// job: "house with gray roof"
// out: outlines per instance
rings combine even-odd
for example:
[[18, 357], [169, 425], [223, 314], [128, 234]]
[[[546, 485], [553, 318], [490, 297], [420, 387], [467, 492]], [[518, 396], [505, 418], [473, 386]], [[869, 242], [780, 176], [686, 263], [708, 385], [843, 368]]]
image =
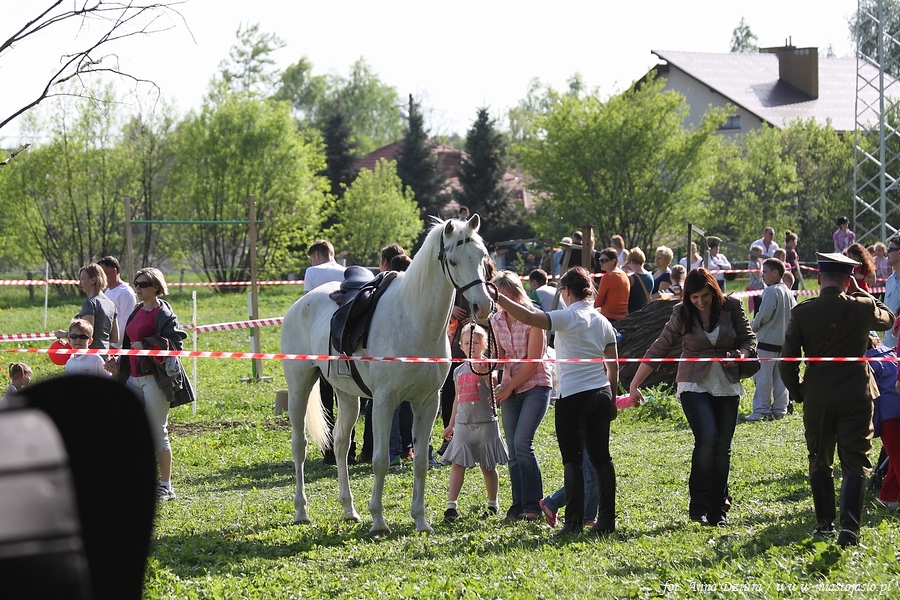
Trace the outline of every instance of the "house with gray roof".
[[[819, 57], [817, 48], [784, 47], [762, 49], [757, 53], [711, 53], [652, 50], [663, 61], [655, 69], [658, 75], [666, 79], [665, 89], [676, 90], [686, 97], [691, 110], [685, 125], [697, 125], [710, 105], [716, 107], [734, 106], [734, 110], [719, 132], [724, 135], [736, 135], [758, 129], [763, 122], [780, 129], [797, 119], [814, 119], [821, 124], [828, 122], [840, 133], [856, 130], [857, 58]], [[861, 100], [877, 107], [878, 93], [875, 88], [863, 86]], [[877, 78], [878, 70], [869, 65], [863, 65], [863, 75], [870, 80]]]

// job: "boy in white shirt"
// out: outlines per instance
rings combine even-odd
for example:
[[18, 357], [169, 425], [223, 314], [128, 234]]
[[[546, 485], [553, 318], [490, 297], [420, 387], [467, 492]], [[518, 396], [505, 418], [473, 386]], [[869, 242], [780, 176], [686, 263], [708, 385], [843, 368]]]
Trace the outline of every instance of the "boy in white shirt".
[[[64, 375], [93, 375], [108, 378], [112, 375], [104, 369], [105, 359], [98, 354], [72, 354], [66, 364], [64, 370]], [[70, 346], [74, 349], [87, 349], [92, 341], [93, 329], [92, 325], [83, 319], [76, 318], [71, 321], [68, 330], [68, 339]]]

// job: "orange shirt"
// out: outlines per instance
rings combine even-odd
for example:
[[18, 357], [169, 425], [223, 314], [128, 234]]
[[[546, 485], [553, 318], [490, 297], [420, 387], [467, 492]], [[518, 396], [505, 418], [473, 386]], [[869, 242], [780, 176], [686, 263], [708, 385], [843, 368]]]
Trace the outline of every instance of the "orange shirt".
[[630, 281], [628, 275], [619, 270], [606, 273], [601, 277], [599, 288], [595, 300], [594, 306], [599, 309], [604, 316], [611, 320], [618, 320], [628, 315], [628, 302], [630, 291]]

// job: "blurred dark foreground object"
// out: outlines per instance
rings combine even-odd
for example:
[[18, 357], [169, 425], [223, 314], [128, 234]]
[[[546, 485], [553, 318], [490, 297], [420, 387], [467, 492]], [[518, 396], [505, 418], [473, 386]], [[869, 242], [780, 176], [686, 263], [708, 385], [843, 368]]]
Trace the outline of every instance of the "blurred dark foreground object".
[[36, 384], [11, 397], [7, 407], [0, 410], [0, 596], [5, 599], [102, 600], [140, 600], [155, 512], [156, 462], [147, 418], [140, 400], [119, 383], [92, 376], [66, 376]]

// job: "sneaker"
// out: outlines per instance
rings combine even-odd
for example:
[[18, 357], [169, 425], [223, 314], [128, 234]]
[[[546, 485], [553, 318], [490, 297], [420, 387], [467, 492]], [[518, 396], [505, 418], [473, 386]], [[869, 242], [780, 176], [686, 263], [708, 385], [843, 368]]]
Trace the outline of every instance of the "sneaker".
[[543, 513], [544, 513], [545, 519], [549, 526], [554, 527], [558, 527], [558, 511], [551, 511], [546, 504], [544, 499], [540, 499], [539, 505]]
[[389, 467], [400, 467], [401, 465], [401, 459], [399, 455], [391, 455], [390, 458]]
[[457, 509], [453, 508], [447, 508], [444, 513], [444, 523], [451, 523], [458, 519], [460, 515]]
[[837, 538], [836, 543], [839, 546], [843, 547], [852, 546], [856, 546], [858, 543], [858, 532], [850, 529], [842, 529]]
[[745, 421], [753, 422], [765, 420], [767, 419], [767, 415], [759, 413], [753, 412], [753, 413], [746, 415], [744, 418]]
[[160, 502], [173, 500], [177, 497], [174, 491], [171, 487], [166, 487], [160, 484], [156, 493], [156, 499]]
[[499, 515], [499, 507], [486, 506], [481, 514], [481, 519], [487, 519]]
[[813, 538], [821, 539], [825, 539], [830, 538], [834, 536], [836, 532], [833, 524], [829, 522], [823, 521], [818, 524], [811, 534]]
[[432, 457], [429, 458], [429, 466], [432, 467], [439, 467], [443, 466], [443, 463], [432, 456]]
[[584, 522], [584, 526], [585, 528], [589, 527], [593, 527], [597, 523], [597, 519], [585, 519]]
[[407, 460], [414, 460], [415, 455], [414, 451], [412, 447], [409, 447], [402, 455], [401, 453], [401, 458]]
[[441, 456], [445, 453], [450, 442], [449, 440], [443, 439], [442, 443], [438, 449], [435, 453], [435, 455], [440, 456]]
[[900, 507], [900, 502], [892, 501], [884, 501], [879, 498], [872, 500], [876, 506], [892, 511]]

